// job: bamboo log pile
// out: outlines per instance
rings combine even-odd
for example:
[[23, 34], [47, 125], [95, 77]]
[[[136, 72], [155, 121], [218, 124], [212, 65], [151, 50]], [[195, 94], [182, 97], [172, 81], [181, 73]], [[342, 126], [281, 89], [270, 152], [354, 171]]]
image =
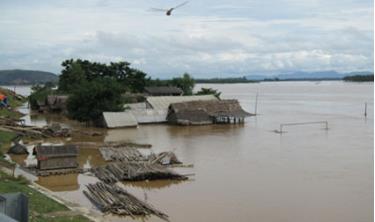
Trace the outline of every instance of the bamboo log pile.
[[129, 147], [134, 148], [150, 148], [153, 146], [150, 144], [143, 144], [131, 142], [125, 141], [118, 141], [114, 142], [107, 142], [103, 145], [110, 147], [119, 148], [125, 148]]
[[184, 175], [179, 174], [164, 166], [157, 163], [143, 162], [144, 163], [128, 162], [120, 162], [118, 163], [111, 163], [104, 166], [97, 167], [92, 169], [92, 172], [102, 181], [108, 183], [115, 183], [119, 181], [136, 181], [147, 180], [166, 179], [170, 179], [185, 180], [189, 178]]
[[128, 147], [126, 148], [118, 148], [104, 147], [99, 149], [100, 152], [102, 156], [105, 161], [118, 161], [135, 162], [148, 161], [147, 157], [141, 154], [137, 149]]
[[92, 203], [98, 207], [102, 212], [107, 213], [111, 213], [119, 215], [125, 215], [130, 216], [135, 220], [135, 216], [145, 216], [154, 215], [168, 222], [168, 215], [167, 215], [156, 209], [152, 206], [140, 200], [120, 187], [116, 185], [108, 185], [102, 182], [99, 182], [95, 184], [91, 184], [87, 185], [88, 191], [84, 190], [84, 193]]
[[144, 155], [138, 151], [138, 149], [130, 147], [122, 148], [103, 147], [99, 149], [99, 150], [102, 156], [105, 161], [110, 161], [133, 162], [141, 162], [158, 163], [163, 165], [182, 164], [182, 162], [178, 160], [177, 156], [172, 152], [162, 152], [158, 154], [153, 153], [149, 155]]

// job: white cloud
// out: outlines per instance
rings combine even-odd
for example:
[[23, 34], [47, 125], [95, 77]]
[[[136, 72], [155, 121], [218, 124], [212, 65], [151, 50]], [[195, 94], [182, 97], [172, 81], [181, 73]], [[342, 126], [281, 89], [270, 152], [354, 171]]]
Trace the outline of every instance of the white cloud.
[[68, 58], [81, 58], [104, 62], [125, 60], [154, 76], [167, 77], [180, 74], [186, 71], [198, 76], [235, 75], [291, 70], [303, 70], [308, 71], [323, 70], [352, 71], [373, 69], [373, 16], [372, 1], [329, 0], [331, 1], [313, 0], [298, 1], [294, 0], [242, 1], [233, 2], [225, 0], [215, 1], [209, 0], [190, 3], [170, 17], [147, 11], [149, 7], [163, 7], [167, 4], [159, 0], [127, 1], [102, 0], [94, 1], [40, 1], [0, 2], [0, 69], [19, 68], [41, 69], [58, 72], [62, 61]]

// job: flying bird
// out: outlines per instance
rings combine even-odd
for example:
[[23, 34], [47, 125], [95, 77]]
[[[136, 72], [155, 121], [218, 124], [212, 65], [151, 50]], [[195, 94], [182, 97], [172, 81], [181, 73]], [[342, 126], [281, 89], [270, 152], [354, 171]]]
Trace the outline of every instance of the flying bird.
[[152, 11], [161, 11], [165, 12], [167, 16], [170, 16], [172, 13], [172, 11], [187, 4], [190, 1], [186, 1], [174, 7], [167, 9], [151, 8]]

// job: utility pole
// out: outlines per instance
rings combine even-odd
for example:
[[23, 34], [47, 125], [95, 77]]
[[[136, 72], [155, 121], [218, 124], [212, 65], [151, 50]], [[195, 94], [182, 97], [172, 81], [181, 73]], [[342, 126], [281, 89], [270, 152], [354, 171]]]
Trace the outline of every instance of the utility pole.
[[256, 94], [255, 105], [255, 107], [254, 114], [257, 115], [257, 111], [258, 97], [258, 91]]

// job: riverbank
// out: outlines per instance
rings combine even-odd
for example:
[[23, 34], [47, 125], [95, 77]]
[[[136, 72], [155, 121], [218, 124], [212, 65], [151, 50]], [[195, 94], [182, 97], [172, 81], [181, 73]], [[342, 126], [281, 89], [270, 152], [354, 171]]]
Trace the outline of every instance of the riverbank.
[[[8, 174], [6, 168], [11, 168], [15, 164], [6, 161], [3, 155], [10, 148], [12, 140], [18, 135], [16, 133], [2, 129], [0, 124], [0, 161], [3, 163], [0, 172], [0, 193], [6, 193], [21, 192], [27, 196], [29, 200], [29, 222], [47, 222], [52, 221], [63, 222], [67, 221], [84, 222], [92, 221], [87, 218], [71, 210], [66, 206], [64, 204], [60, 203], [35, 189], [28, 180], [22, 177], [14, 177]], [[0, 109], [0, 117], [18, 119], [23, 115], [15, 109], [24, 102], [24, 97], [18, 97], [10, 91], [0, 88], [0, 92], [1, 92], [8, 96], [10, 103], [10, 109]]]

